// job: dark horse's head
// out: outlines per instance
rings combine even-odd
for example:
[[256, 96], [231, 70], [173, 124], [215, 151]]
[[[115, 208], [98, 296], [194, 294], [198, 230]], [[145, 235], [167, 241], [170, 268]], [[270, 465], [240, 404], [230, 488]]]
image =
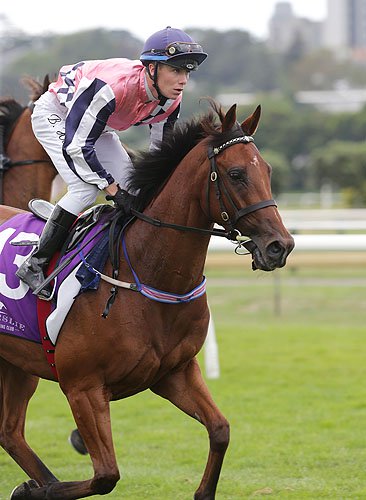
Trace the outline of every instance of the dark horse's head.
[[139, 193], [137, 197], [137, 208], [142, 210], [156, 197], [176, 167], [196, 145], [203, 150], [202, 179], [200, 196], [200, 204], [210, 222], [219, 224], [229, 231], [235, 230], [242, 235], [248, 236], [251, 240], [247, 247], [253, 255], [253, 269], [272, 270], [285, 265], [287, 257], [294, 247], [293, 239], [284, 226], [272, 196], [270, 183], [271, 167], [261, 156], [253, 141], [253, 136], [258, 126], [261, 111], [260, 106], [240, 124], [236, 118], [236, 104], [225, 115], [220, 106], [212, 101], [211, 105], [213, 109], [203, 117], [197, 117], [190, 121], [177, 125], [158, 151], [139, 153], [134, 160], [134, 167], [129, 180], [129, 187]]

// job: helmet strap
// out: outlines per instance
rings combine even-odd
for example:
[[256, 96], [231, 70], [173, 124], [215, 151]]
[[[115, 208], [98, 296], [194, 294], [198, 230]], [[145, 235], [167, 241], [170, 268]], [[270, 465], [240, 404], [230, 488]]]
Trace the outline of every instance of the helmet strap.
[[164, 105], [167, 99], [161, 92], [157, 82], [158, 78], [158, 68], [159, 64], [158, 62], [154, 62], [154, 69], [155, 67], [154, 75], [152, 75], [150, 71], [149, 64], [146, 67], [148, 75], [153, 82], [153, 86], [157, 92], [159, 101], [159, 104]]

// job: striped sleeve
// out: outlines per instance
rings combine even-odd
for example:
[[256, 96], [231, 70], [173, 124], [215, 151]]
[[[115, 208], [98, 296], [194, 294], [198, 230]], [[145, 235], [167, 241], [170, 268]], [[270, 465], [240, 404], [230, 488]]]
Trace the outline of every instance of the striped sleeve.
[[84, 77], [80, 82], [77, 90], [72, 101], [67, 115], [65, 127], [65, 140], [63, 146], [63, 153], [66, 161], [73, 172], [84, 182], [97, 185], [99, 189], [103, 189], [114, 181], [113, 177], [103, 168], [97, 157], [94, 146], [96, 141], [104, 130], [108, 119], [115, 109], [115, 97], [111, 87], [101, 80], [98, 79], [90, 80]]

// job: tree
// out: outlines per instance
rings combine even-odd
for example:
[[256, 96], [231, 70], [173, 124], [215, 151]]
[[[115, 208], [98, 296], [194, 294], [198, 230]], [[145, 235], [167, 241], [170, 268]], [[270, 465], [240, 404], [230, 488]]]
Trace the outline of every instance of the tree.
[[276, 151], [267, 149], [263, 149], [261, 152], [261, 156], [271, 165], [272, 169], [271, 185], [273, 193], [275, 197], [288, 189], [290, 185], [291, 175], [291, 169], [290, 165], [288, 161], [284, 155]]
[[336, 141], [332, 141], [322, 148], [319, 148], [312, 153], [310, 162], [311, 166], [311, 176], [316, 187], [320, 189], [322, 185], [330, 183], [334, 188], [343, 190], [348, 205], [353, 206], [362, 206], [366, 204], [366, 142]]

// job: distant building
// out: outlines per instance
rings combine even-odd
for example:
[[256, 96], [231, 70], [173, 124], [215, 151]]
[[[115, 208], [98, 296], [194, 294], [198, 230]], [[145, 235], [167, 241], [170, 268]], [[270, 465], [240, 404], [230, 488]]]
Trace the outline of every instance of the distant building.
[[330, 49], [341, 58], [350, 57], [355, 61], [366, 62], [366, 0], [327, 0], [327, 16], [323, 23], [297, 17], [294, 13], [290, 1], [279, 1], [275, 6], [274, 12], [269, 22], [269, 32], [268, 45], [273, 51], [281, 53], [287, 52], [293, 48], [295, 44], [300, 44], [305, 53], [324, 47]]
[[327, 6], [328, 14], [324, 24], [324, 35], [323, 37], [324, 45], [336, 52], [341, 56], [351, 55], [355, 59], [366, 61], [366, 0], [328, 0]]
[[281, 53], [289, 51], [295, 44], [300, 44], [305, 52], [309, 52], [317, 49], [322, 46], [322, 32], [323, 26], [321, 22], [317, 22], [295, 16], [290, 2], [286, 1], [276, 3], [274, 12], [269, 22], [269, 37], [267, 43], [271, 50]]
[[269, 33], [268, 44], [275, 52], [283, 52], [287, 51], [293, 42], [296, 28], [296, 19], [293, 12], [291, 4], [288, 2], [278, 2], [275, 6], [274, 12], [269, 22]]

